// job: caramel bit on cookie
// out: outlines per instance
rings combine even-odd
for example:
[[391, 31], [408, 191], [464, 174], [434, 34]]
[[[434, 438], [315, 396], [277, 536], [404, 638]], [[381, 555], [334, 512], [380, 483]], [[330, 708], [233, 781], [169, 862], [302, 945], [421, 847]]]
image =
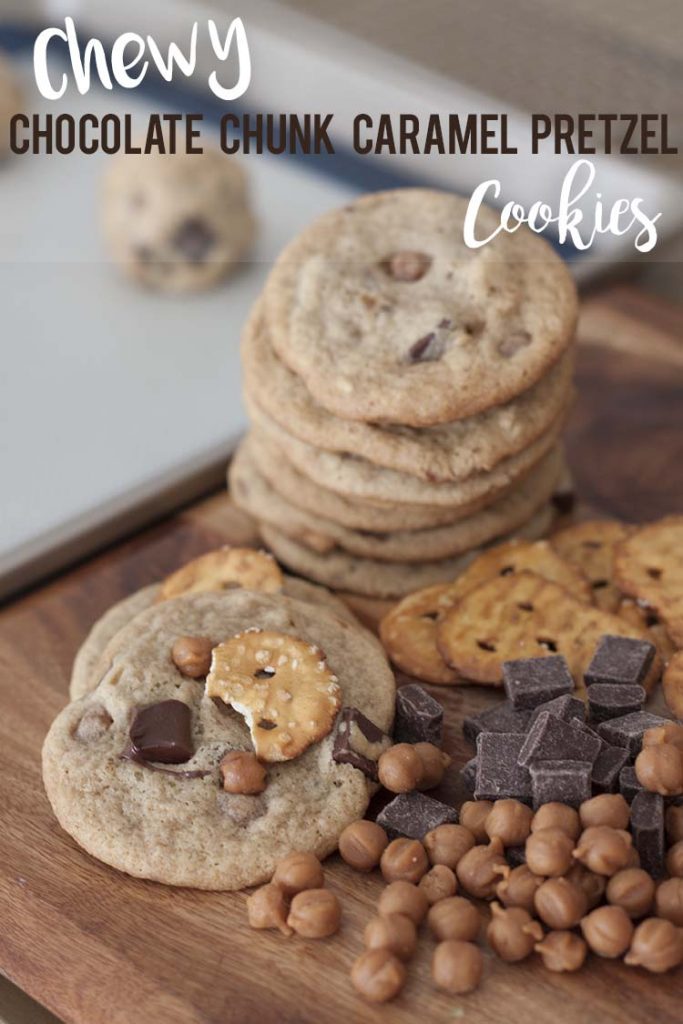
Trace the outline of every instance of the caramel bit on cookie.
[[104, 706], [100, 704], [93, 704], [85, 711], [78, 723], [74, 731], [75, 738], [82, 743], [91, 743], [96, 741], [106, 734], [112, 724], [113, 719]]
[[282, 589], [283, 581], [282, 573], [273, 557], [266, 552], [248, 548], [235, 548], [226, 546], [203, 555], [186, 564], [163, 581], [157, 599], [158, 603], [186, 593], [217, 592], [234, 588], [240, 588], [268, 593], [276, 593]]
[[207, 678], [206, 693], [208, 697], [217, 697], [243, 715], [250, 730], [258, 760], [268, 762], [286, 761], [298, 756], [329, 733], [341, 705], [341, 691], [336, 677], [327, 665], [323, 652], [317, 647], [297, 638], [272, 631], [253, 630], [239, 634], [214, 648], [211, 669]]
[[432, 258], [425, 253], [413, 251], [400, 251], [395, 253], [382, 263], [383, 268], [394, 280], [404, 283], [413, 283], [424, 277], [432, 263]]
[[210, 639], [203, 637], [182, 636], [177, 638], [172, 647], [171, 652], [172, 661], [181, 674], [189, 678], [198, 679], [206, 676], [210, 668], [213, 644]]

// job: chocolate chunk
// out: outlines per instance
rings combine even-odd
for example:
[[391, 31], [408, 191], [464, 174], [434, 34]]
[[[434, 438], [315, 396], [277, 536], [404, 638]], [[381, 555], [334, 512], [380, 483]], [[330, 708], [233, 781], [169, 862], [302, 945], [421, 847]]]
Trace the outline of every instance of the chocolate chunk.
[[444, 823], [458, 823], [458, 814], [456, 809], [420, 792], [411, 792], [396, 796], [377, 816], [377, 823], [383, 827], [391, 839], [401, 836], [421, 840], [427, 832]]
[[601, 740], [574, 722], [566, 722], [547, 712], [542, 712], [529, 731], [520, 750], [518, 761], [519, 765], [528, 766], [537, 761], [574, 761], [594, 763], [598, 756], [601, 746]]
[[466, 717], [463, 722], [463, 734], [466, 740], [475, 746], [477, 737], [480, 732], [493, 732], [522, 733], [526, 731], [530, 723], [531, 711], [527, 710], [515, 711], [509, 701], [504, 701], [476, 715]]
[[415, 363], [437, 361], [443, 356], [445, 349], [445, 340], [434, 331], [422, 337], [413, 344], [408, 351], [408, 362]]
[[566, 722], [574, 721], [583, 724], [585, 715], [585, 706], [582, 700], [569, 694], [562, 695], [540, 705], [532, 712], [529, 727], [533, 726], [540, 714], [545, 711]]
[[634, 767], [630, 765], [626, 765], [620, 772], [619, 777], [619, 791], [630, 804], [635, 797], [643, 788], [636, 776]]
[[497, 348], [500, 355], [505, 358], [510, 358], [515, 355], [518, 351], [528, 346], [532, 340], [531, 334], [526, 330], [521, 329], [508, 335], [498, 343]]
[[574, 508], [576, 501], [576, 496], [574, 491], [570, 489], [560, 490], [554, 493], [551, 498], [551, 503], [560, 515], [568, 515]]
[[655, 646], [648, 641], [612, 635], [606, 635], [601, 638], [591, 661], [584, 675], [586, 685], [590, 686], [599, 683], [640, 684], [647, 675], [655, 655]]
[[623, 747], [628, 749], [631, 757], [635, 758], [641, 749], [643, 732], [650, 728], [667, 724], [668, 720], [648, 712], [641, 711], [631, 713], [624, 716], [601, 723], [598, 727], [598, 735], [611, 745]]
[[589, 722], [596, 724], [634, 712], [641, 711], [646, 697], [646, 692], [641, 686], [630, 684], [612, 684], [594, 683], [588, 690]]
[[520, 866], [526, 863], [526, 848], [524, 844], [519, 846], [507, 847], [505, 851], [505, 857], [510, 867], [513, 868]]
[[665, 872], [664, 809], [663, 796], [643, 789], [634, 796], [631, 806], [631, 829], [634, 845], [640, 857], [641, 867], [654, 878], [661, 878]]
[[475, 756], [465, 764], [460, 771], [460, 777], [468, 792], [473, 793], [475, 788], [477, 764], [477, 759]]
[[481, 732], [477, 738], [477, 766], [474, 799], [496, 800], [502, 798], [514, 798], [526, 803], [531, 802], [531, 781], [528, 769], [518, 764], [518, 757], [525, 740], [524, 734], [496, 733]]
[[410, 684], [399, 689], [396, 698], [396, 716], [394, 728], [395, 741], [408, 743], [427, 742], [440, 746], [442, 739], [443, 708], [420, 684]]
[[193, 217], [187, 219], [181, 223], [175, 232], [171, 240], [172, 246], [190, 263], [204, 263], [209, 252], [216, 242], [216, 237], [212, 229], [201, 218]]
[[502, 668], [505, 691], [508, 698], [515, 709], [532, 709], [555, 698], [573, 692], [574, 684], [565, 659], [560, 655], [552, 655], [547, 657], [523, 659], [504, 662]]
[[166, 700], [137, 710], [130, 728], [131, 756], [145, 761], [172, 764], [184, 763], [191, 759], [194, 753], [192, 738], [192, 715], [188, 705], [178, 700]]
[[558, 802], [577, 807], [592, 796], [591, 780], [593, 765], [588, 761], [565, 760], [535, 761], [530, 768], [534, 810], [549, 802]]
[[604, 793], [614, 793], [618, 791], [620, 772], [628, 762], [629, 756], [627, 749], [605, 745], [599, 754], [593, 766], [592, 779], [592, 785], [595, 794]]
[[352, 707], [344, 707], [340, 713], [333, 745], [332, 757], [335, 762], [348, 764], [361, 771], [374, 781], [378, 781], [377, 762], [381, 753], [391, 745], [391, 739], [377, 726], [357, 709]]

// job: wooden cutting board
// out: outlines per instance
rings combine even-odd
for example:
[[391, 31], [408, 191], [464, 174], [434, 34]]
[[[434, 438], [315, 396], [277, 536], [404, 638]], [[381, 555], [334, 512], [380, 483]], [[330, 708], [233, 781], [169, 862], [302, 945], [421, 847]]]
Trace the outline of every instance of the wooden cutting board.
[[[66, 701], [71, 659], [90, 625], [111, 603], [221, 542], [247, 543], [254, 538], [251, 524], [220, 494], [93, 559], [8, 606], [0, 614], [0, 901], [0, 971], [69, 1024], [274, 1024], [332, 1024], [341, 1020], [414, 1022], [417, 1016], [438, 1024], [461, 1019], [475, 1024], [532, 1018], [539, 1024], [574, 1024], [579, 1021], [621, 1024], [626, 1020], [680, 1021], [683, 975], [654, 976], [594, 957], [578, 976], [551, 975], [534, 959], [520, 965], [505, 965], [487, 953], [485, 982], [474, 995], [454, 998], [435, 992], [428, 979], [432, 942], [425, 934], [401, 998], [384, 1008], [369, 1007], [356, 996], [347, 977], [351, 963], [361, 950], [361, 935], [382, 887], [378, 878], [356, 875], [334, 856], [326, 864], [327, 884], [337, 892], [345, 910], [342, 932], [332, 940], [314, 942], [249, 931], [245, 922], [245, 894], [215, 894], [173, 889], [128, 878], [91, 859], [56, 825], [40, 784], [40, 748], [49, 723]], [[569, 453], [583, 510], [640, 520], [683, 509], [683, 312], [623, 287], [585, 303], [577, 380], [578, 400], [568, 434]], [[459, 731], [463, 714], [493, 704], [500, 697], [472, 687], [433, 690], [446, 706], [446, 746], [460, 765], [470, 756]], [[378, 611], [371, 601], [362, 604], [370, 619]], [[457, 795], [447, 786], [443, 796]]]

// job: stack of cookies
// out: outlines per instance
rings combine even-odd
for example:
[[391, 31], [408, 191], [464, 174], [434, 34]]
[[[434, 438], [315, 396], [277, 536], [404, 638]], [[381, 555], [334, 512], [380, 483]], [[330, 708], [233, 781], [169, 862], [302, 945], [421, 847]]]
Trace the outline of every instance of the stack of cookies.
[[[564, 469], [560, 438], [572, 397], [573, 343], [577, 309], [575, 289], [565, 266], [546, 243], [528, 231], [500, 232], [482, 248], [468, 249], [462, 238], [467, 203], [458, 197], [429, 190], [407, 189], [367, 196], [318, 220], [285, 249], [272, 271], [245, 331], [243, 343], [244, 386], [252, 427], [232, 463], [229, 485], [235, 502], [257, 519], [265, 543], [291, 570], [337, 589], [389, 599], [432, 583], [452, 579], [485, 546], [516, 535], [535, 539], [548, 531]], [[479, 237], [495, 235], [499, 216], [484, 208], [476, 223]]]

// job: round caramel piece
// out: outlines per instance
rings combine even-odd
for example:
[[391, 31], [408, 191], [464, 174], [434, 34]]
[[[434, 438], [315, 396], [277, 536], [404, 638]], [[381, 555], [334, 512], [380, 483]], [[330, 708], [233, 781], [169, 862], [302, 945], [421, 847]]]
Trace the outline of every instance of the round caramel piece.
[[470, 942], [451, 939], [440, 943], [435, 949], [432, 960], [432, 979], [439, 989], [455, 995], [468, 993], [477, 988], [480, 983], [483, 971], [483, 957], [478, 947]]
[[378, 865], [381, 857], [389, 842], [387, 835], [383, 828], [375, 822], [364, 820], [359, 820], [351, 824], [344, 829], [339, 838], [339, 851], [343, 860], [357, 871], [368, 872]]
[[429, 865], [425, 849], [419, 841], [406, 838], [399, 838], [392, 841], [383, 852], [380, 862], [380, 868], [384, 879], [388, 882], [402, 881], [417, 883], [428, 870]]
[[404, 986], [407, 976], [406, 969], [402, 961], [386, 948], [365, 950], [354, 963], [351, 972], [351, 980], [355, 989], [368, 1001], [376, 1003], [383, 1003], [395, 998]]

